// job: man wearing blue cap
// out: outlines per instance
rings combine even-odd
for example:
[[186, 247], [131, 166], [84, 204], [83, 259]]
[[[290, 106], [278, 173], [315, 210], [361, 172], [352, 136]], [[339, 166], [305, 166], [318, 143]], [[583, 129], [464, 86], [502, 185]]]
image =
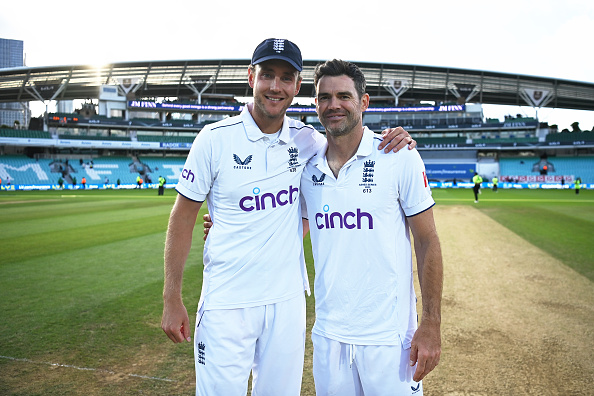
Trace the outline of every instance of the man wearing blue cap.
[[[248, 72], [248, 82], [253, 91], [254, 100], [244, 108], [241, 114], [207, 126], [196, 137], [176, 188], [178, 195], [170, 216], [165, 249], [165, 280], [162, 328], [173, 342], [191, 341], [188, 315], [181, 296], [183, 270], [191, 247], [193, 231], [199, 209], [206, 199], [214, 224], [204, 247], [204, 266], [202, 290], [197, 314], [194, 343], [197, 395], [246, 395], [250, 371], [253, 377], [252, 395], [299, 395], [303, 368], [305, 336], [305, 291], [310, 292], [303, 254], [299, 193], [301, 175], [305, 165], [324, 144], [325, 138], [311, 127], [286, 116], [286, 111], [299, 91], [301, 84], [302, 57], [299, 48], [291, 41], [280, 39], [266, 39], [256, 48]], [[392, 131], [385, 140], [395, 140], [379, 148], [391, 149], [402, 140], [399, 146], [404, 146], [411, 140], [408, 134], [400, 128]]]

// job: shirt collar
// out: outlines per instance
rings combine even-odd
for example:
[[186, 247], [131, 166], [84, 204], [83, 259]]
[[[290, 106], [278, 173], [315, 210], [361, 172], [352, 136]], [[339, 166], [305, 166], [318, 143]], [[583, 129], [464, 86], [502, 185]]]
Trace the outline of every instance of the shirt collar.
[[[358, 157], [365, 157], [369, 156], [372, 152], [373, 148], [373, 142], [375, 133], [365, 126], [363, 131], [363, 135], [355, 156]], [[325, 161], [328, 145], [327, 140], [318, 151], [315, 156], [315, 157], [310, 160], [314, 165], [316, 165]]]
[[370, 129], [365, 126], [363, 131], [363, 135], [359, 146], [357, 151], [355, 155], [358, 157], [366, 157], [372, 154], [374, 144], [373, 143], [375, 134]]
[[[373, 141], [375, 137], [375, 133], [365, 126], [364, 129], [362, 138], [356, 153], [354, 157], [357, 159], [361, 157], [366, 157], [372, 154], [373, 150]], [[327, 168], [326, 161], [326, 154], [328, 146], [327, 140], [325, 141], [321, 148], [317, 152], [314, 157], [310, 159], [311, 164], [319, 169], [323, 169]]]
[[[243, 109], [241, 113], [241, 118], [245, 128], [248, 139], [252, 141], [256, 141], [264, 137], [262, 132], [256, 123], [251, 114], [248, 107], [253, 107], [253, 103], [248, 103]], [[290, 140], [289, 126], [288, 122], [288, 118], [285, 114], [283, 123], [279, 137], [279, 141], [286, 143]]]

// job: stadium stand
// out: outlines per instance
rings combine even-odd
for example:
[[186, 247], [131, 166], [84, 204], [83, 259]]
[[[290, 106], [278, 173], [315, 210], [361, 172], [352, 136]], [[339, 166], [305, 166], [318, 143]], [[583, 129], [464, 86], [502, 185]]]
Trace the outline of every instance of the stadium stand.
[[426, 145], [450, 145], [463, 144], [466, 142], [466, 138], [460, 137], [428, 137], [430, 138], [422, 137], [415, 138], [420, 148]]
[[25, 156], [14, 155], [0, 156], [0, 178], [2, 178], [3, 182], [10, 176], [11, 184], [27, 184], [31, 185], [48, 184], [57, 182], [58, 176], [53, 181], [53, 176], [50, 167], [51, 160], [35, 160]]
[[115, 183], [119, 179], [122, 184], [131, 184], [135, 183], [138, 173], [130, 166], [133, 162], [132, 158], [121, 156], [110, 156], [108, 157], [101, 157], [93, 158], [92, 163], [90, 161], [81, 163], [79, 162], [73, 167], [79, 183], [83, 176], [87, 178], [87, 183], [92, 184], [104, 184], [105, 178], [109, 179], [109, 183]]
[[51, 136], [49, 132], [40, 131], [36, 130], [22, 130], [16, 129], [0, 128], [0, 137], [21, 138], [28, 138], [47, 139], [51, 139]]
[[183, 168], [185, 161], [185, 157], [140, 156], [138, 159], [139, 162], [145, 165], [148, 172], [152, 180], [156, 182], [159, 176], [164, 176], [168, 183], [177, 182]]
[[[576, 157], [547, 157], [548, 162], [553, 165], [555, 171], [549, 171], [547, 175], [560, 176], [572, 176], [581, 178], [583, 182], [588, 183], [594, 182], [594, 156], [580, 156]], [[533, 156], [529, 157], [501, 158], [499, 160], [501, 175], [518, 176], [528, 176], [539, 175], [539, 172], [533, 170], [534, 165], [542, 160], [540, 157]]]
[[98, 135], [82, 135], [64, 134], [60, 134], [58, 138], [68, 140], [72, 139], [77, 140], [97, 140], [120, 141], [131, 141], [131, 138], [127, 136], [118, 136], [114, 135], [110, 136]]
[[547, 142], [562, 142], [585, 141], [590, 141], [594, 140], [594, 131], [585, 131], [583, 132], [564, 132], [553, 134], [549, 134], [545, 137]]

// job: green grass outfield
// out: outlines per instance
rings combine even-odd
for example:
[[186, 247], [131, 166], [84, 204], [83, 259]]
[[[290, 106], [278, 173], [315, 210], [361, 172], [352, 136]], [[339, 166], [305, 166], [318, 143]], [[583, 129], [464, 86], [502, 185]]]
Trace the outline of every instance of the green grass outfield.
[[[163, 248], [168, 216], [175, 197], [175, 191], [167, 190], [164, 196], [157, 196], [157, 190], [94, 190], [88, 191], [0, 192], [0, 394], [77, 394], [72, 389], [79, 388], [88, 394], [192, 394], [193, 350], [188, 344], [173, 345], [160, 329], [163, 277]], [[591, 240], [594, 229], [594, 192], [583, 191], [577, 197], [573, 190], [501, 190], [497, 193], [484, 189], [476, 205], [471, 190], [435, 189], [433, 193], [438, 205], [467, 205], [479, 209], [523, 238], [546, 251], [594, 282], [594, 245]], [[194, 244], [185, 273], [183, 294], [191, 318], [199, 297], [202, 265], [202, 228], [199, 224], [194, 235]], [[313, 284], [313, 271], [309, 242], [306, 238], [306, 255]], [[313, 325], [313, 301], [308, 301], [308, 326]], [[490, 243], [486, 233], [484, 243]]]

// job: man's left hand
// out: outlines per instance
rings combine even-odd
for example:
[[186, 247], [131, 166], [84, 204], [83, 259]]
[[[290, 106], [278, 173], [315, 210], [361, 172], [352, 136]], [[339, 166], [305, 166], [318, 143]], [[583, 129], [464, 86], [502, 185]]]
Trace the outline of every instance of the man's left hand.
[[413, 377], [414, 382], [419, 382], [440, 363], [441, 347], [440, 324], [428, 320], [426, 321], [421, 320], [419, 327], [413, 337], [410, 354], [410, 364], [412, 367], [416, 363], [417, 367]]
[[383, 140], [378, 147], [379, 150], [384, 149], [384, 152], [387, 153], [392, 149], [394, 153], [401, 149], [407, 145], [409, 145], [409, 150], [415, 148], [417, 144], [415, 140], [411, 137], [409, 133], [401, 127], [395, 128], [389, 128], [382, 131], [381, 135], [383, 138]]

